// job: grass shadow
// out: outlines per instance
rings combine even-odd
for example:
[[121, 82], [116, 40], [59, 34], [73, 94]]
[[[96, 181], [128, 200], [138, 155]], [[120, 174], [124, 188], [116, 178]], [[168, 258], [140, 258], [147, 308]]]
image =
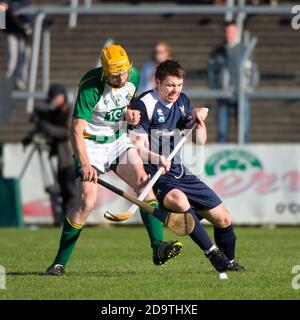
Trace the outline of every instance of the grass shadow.
[[[134, 271], [110, 271], [106, 270], [104, 271], [93, 271], [83, 272], [85, 271], [79, 272], [74, 271], [76, 272], [71, 271], [66, 273], [67, 276], [73, 276], [80, 277], [84, 276], [93, 277], [99, 277], [110, 278], [134, 276], [138, 275], [141, 273]], [[45, 272], [31, 271], [26, 271], [24, 272], [8, 272], [7, 271], [6, 276], [46, 276]]]
[[6, 276], [20, 276], [35, 275], [42, 276], [40, 275], [45, 275], [45, 273], [44, 272], [32, 271], [28, 272], [24, 271], [26, 272], [6, 272]]
[[140, 274], [139, 272], [131, 271], [110, 271], [104, 270], [106, 271], [96, 271], [78, 272], [69, 272], [67, 273], [73, 276], [81, 276], [79, 277], [85, 276], [94, 277], [113, 278], [119, 278], [117, 277], [123, 278], [124, 276], [128, 277], [129, 276], [136, 276]]

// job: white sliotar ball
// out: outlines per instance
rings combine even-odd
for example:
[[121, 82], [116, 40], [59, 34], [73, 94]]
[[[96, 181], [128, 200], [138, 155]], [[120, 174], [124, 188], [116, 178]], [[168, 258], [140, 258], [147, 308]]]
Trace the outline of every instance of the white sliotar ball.
[[228, 278], [227, 274], [225, 273], [218, 273], [218, 279], [223, 280], [227, 280]]

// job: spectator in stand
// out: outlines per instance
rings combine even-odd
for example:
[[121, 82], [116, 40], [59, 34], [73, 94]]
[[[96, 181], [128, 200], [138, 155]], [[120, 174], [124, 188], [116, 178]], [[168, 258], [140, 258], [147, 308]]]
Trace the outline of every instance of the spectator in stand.
[[4, 29], [6, 34], [7, 62], [7, 67], [6, 78], [12, 79], [16, 89], [25, 90], [27, 86], [30, 52], [30, 42], [32, 31], [31, 24], [31, 20], [29, 16], [16, 13], [18, 10], [26, 6], [30, 5], [31, 1], [29, 0], [8, 0], [2, 1], [0, 0], [0, 8], [6, 12], [6, 29]]
[[163, 41], [158, 41], [155, 45], [153, 50], [152, 59], [145, 63], [141, 71], [141, 78], [140, 85], [138, 90], [138, 94], [140, 94], [146, 91], [151, 90], [155, 87], [155, 82], [154, 77], [156, 68], [160, 63], [172, 58], [173, 56], [172, 51], [170, 46], [167, 42]]
[[[245, 45], [239, 41], [239, 31], [235, 21], [225, 22], [224, 32], [225, 42], [219, 46], [211, 53], [208, 64], [208, 84], [211, 89], [219, 89], [232, 92], [232, 97], [228, 99], [224, 98], [217, 100], [217, 141], [220, 143], [224, 143], [228, 142], [230, 116], [233, 112], [237, 120], [238, 116], [238, 104], [239, 70], [239, 66], [241, 58], [246, 49]], [[246, 63], [246, 69], [244, 73], [247, 89], [252, 89], [257, 85], [259, 76], [258, 73], [257, 66], [253, 57], [251, 57]], [[244, 139], [245, 143], [249, 143], [250, 110], [249, 100], [245, 97], [243, 113], [244, 121]]]

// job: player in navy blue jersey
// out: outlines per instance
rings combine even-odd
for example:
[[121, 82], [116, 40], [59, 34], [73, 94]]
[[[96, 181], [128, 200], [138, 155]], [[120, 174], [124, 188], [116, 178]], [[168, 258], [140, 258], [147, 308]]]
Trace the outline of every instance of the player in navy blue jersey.
[[[205, 123], [207, 108], [192, 108], [189, 99], [182, 91], [185, 73], [179, 63], [174, 60], [167, 60], [158, 66], [155, 75], [156, 88], [140, 95], [133, 103], [132, 108], [140, 111], [141, 115], [140, 125], [130, 128], [130, 136], [145, 163], [144, 167], [148, 174], [154, 175], [159, 166], [164, 166], [165, 174], [161, 176], [154, 187], [160, 205], [171, 211], [180, 212], [193, 212], [196, 223], [195, 229], [190, 235], [193, 240], [201, 248], [217, 270], [221, 272], [229, 270], [236, 271], [246, 270], [235, 261], [235, 252], [236, 238], [229, 213], [216, 193], [189, 171], [183, 164], [178, 153], [171, 162], [166, 159], [182, 136], [182, 130], [191, 126], [195, 120], [198, 124], [193, 133], [193, 141], [202, 144], [206, 143], [207, 135]], [[214, 236], [217, 247], [214, 245], [200, 222], [203, 217], [214, 225]]]

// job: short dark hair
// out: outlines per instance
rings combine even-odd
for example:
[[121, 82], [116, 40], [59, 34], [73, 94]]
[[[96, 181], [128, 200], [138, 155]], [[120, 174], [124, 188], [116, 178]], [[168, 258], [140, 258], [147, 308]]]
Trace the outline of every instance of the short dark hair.
[[236, 20], [232, 19], [233, 20], [228, 20], [224, 22], [224, 27], [227, 27], [231, 25], [237, 25]]
[[48, 91], [47, 99], [47, 102], [50, 102], [52, 99], [61, 94], [63, 94], [65, 98], [65, 101], [67, 101], [67, 91], [64, 85], [57, 83], [52, 83]]
[[162, 81], [168, 76], [174, 76], [180, 78], [184, 78], [185, 76], [185, 72], [179, 63], [175, 60], [166, 60], [158, 65], [156, 69], [155, 76], [155, 78], [161, 81]]

